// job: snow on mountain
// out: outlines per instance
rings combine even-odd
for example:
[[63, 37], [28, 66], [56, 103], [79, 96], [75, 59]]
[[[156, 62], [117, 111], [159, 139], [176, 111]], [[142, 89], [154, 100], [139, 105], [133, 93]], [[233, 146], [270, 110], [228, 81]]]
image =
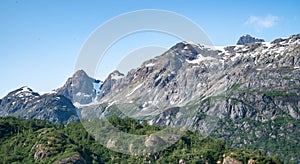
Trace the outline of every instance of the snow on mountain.
[[[132, 70], [125, 76], [114, 78], [116, 73], [112, 73], [105, 81], [100, 90], [100, 95], [97, 100], [101, 103], [108, 103], [112, 102], [119, 103], [133, 102], [139, 109], [144, 110], [146, 106], [147, 102], [151, 102], [153, 108], [157, 108], [165, 109], [171, 106], [184, 106], [195, 100], [199, 99], [199, 95], [203, 99], [221, 94], [237, 83], [243, 81], [242, 75], [255, 76], [250, 74], [263, 71], [267, 72], [281, 67], [290, 66], [294, 69], [299, 67], [299, 56], [295, 55], [296, 50], [299, 45], [299, 35], [295, 35], [285, 39], [278, 39], [271, 42], [259, 42], [249, 43], [245, 45], [219, 46], [208, 46], [186, 41], [177, 44], [160, 56], [144, 62], [139, 68]], [[252, 79], [244, 82], [251, 86], [257, 83], [256, 79]], [[155, 110], [147, 107], [148, 112]]]
[[[66, 124], [73, 121], [79, 121], [79, 118], [101, 118], [111, 114], [118, 114], [140, 120], [145, 120], [150, 124], [185, 127], [190, 130], [196, 130], [205, 134], [210, 133], [228, 139], [232, 146], [250, 145], [261, 139], [265, 140], [276, 139], [276, 143], [296, 143], [299, 130], [290, 127], [297, 127], [300, 117], [300, 34], [284, 38], [280, 38], [270, 42], [255, 41], [244, 45], [218, 46], [208, 46], [186, 41], [178, 43], [161, 55], [146, 61], [139, 67], [130, 71], [125, 75], [117, 71], [112, 72], [103, 82], [90, 77], [82, 70], [77, 71], [73, 76], [68, 79], [64, 86], [48, 93], [40, 94], [27, 87], [23, 87], [11, 92], [0, 100], [0, 116], [12, 115], [27, 118], [35, 118], [47, 120], [54, 122], [61, 122]], [[274, 132], [271, 139], [268, 131]], [[285, 139], [279, 135], [289, 135]]]

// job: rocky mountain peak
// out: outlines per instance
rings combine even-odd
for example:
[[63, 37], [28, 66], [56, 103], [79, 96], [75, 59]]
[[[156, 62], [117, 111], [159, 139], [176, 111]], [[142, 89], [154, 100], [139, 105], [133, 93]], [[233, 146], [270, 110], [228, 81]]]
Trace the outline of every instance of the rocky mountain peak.
[[250, 43], [259, 42], [265, 42], [264, 39], [260, 39], [250, 36], [252, 35], [247, 34], [242, 36], [241, 36], [237, 42], [237, 45], [245, 45]]
[[26, 86], [24, 86], [20, 88], [13, 91], [9, 93], [3, 98], [3, 102], [11, 102], [11, 105], [15, 105], [19, 103], [18, 102], [26, 103], [40, 96], [39, 93], [35, 92], [30, 88]]
[[72, 78], [88, 78], [89, 77], [85, 71], [83, 70], [79, 70], [77, 71], [73, 74]]
[[64, 85], [64, 86], [58, 89], [57, 90], [57, 94], [62, 95], [66, 97], [75, 103], [76, 102], [82, 104], [87, 104], [91, 102], [96, 95], [96, 91], [100, 88], [95, 88], [95, 86], [99, 87], [96, 84], [100, 83], [100, 81], [90, 77], [86, 74], [84, 70], [79, 70], [75, 72], [72, 77], [70, 77]]
[[122, 79], [124, 76], [125, 75], [121, 73], [117, 70], [114, 71], [108, 75], [108, 76], [101, 86], [97, 96], [98, 101], [99, 100], [111, 91], [112, 88], [116, 81]]
[[185, 59], [192, 60], [196, 59], [199, 52], [198, 48], [196, 48], [196, 44], [191, 42], [181, 42], [177, 44], [171, 48], [172, 51], [185, 58]]
[[30, 88], [26, 86], [24, 86], [14, 91], [9, 93], [8, 95], [17, 95], [32, 96], [39, 96], [39, 94], [35, 92]]
[[177, 44], [170, 49], [171, 50], [166, 52], [170, 54], [175, 54], [184, 58], [180, 59], [180, 60], [184, 59], [186, 62], [191, 63], [196, 62], [196, 63], [200, 60], [204, 60], [214, 58], [218, 58], [220, 57], [219, 54], [221, 51], [217, 50], [214, 46], [209, 46], [196, 43], [189, 41], [184, 41]]

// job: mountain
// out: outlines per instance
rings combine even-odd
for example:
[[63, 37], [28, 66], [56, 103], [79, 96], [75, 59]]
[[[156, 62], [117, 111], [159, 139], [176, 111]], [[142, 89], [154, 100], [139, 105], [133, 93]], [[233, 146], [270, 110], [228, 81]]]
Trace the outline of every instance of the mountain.
[[251, 43], [260, 42], [266, 42], [262, 39], [260, 39], [250, 36], [252, 35], [247, 34], [242, 36], [241, 36], [237, 42], [237, 45], [243, 45]]
[[64, 86], [56, 90], [56, 91], [58, 95], [62, 95], [69, 99], [74, 103], [85, 104], [91, 103], [96, 96], [96, 95], [99, 90], [101, 85], [101, 81], [90, 77], [82, 70], [78, 70], [78, 71], [74, 73], [72, 77], [70, 77], [64, 85]]
[[[177, 106], [181, 107], [193, 103], [199, 103], [212, 97], [221, 96], [228, 100], [223, 104], [228, 108], [217, 112], [219, 116], [230, 114], [231, 119], [238, 120], [248, 116], [252, 117], [266, 112], [260, 109], [263, 101], [264, 108], [273, 115], [279, 111], [271, 104], [275, 105], [295, 119], [299, 119], [298, 109], [299, 87], [299, 80], [296, 78], [299, 77], [300, 58], [299, 52], [299, 35], [294, 35], [287, 39], [276, 40], [270, 43], [254, 43], [241, 46], [215, 47], [210, 47], [188, 42], [179, 43], [163, 54], [142, 64], [140, 68], [132, 70], [125, 76], [116, 80], [109, 85], [109, 90], [104, 84], [100, 91], [105, 91], [107, 94], [100, 99], [100, 104], [105, 102], [117, 104], [132, 102], [132, 104], [138, 105], [138, 110], [147, 111], [156, 110], [156, 108], [167, 108], [173, 106]], [[228, 101], [232, 99], [243, 99], [244, 102], [249, 102], [252, 106], [251, 110], [242, 103], [235, 103]], [[292, 99], [283, 99], [282, 96], [293, 97]], [[272, 100], [277, 102], [271, 103], [267, 103]], [[288, 103], [292, 107], [287, 107]], [[273, 96], [272, 93], [278, 93]]]
[[108, 75], [108, 76], [103, 83], [99, 89], [99, 94], [98, 92], [97, 99], [99, 100], [111, 91], [112, 88], [111, 88], [115, 83], [116, 81], [124, 76], [124, 74], [123, 74], [116, 70], [117, 71], [114, 71]]
[[[271, 42], [257, 42], [244, 45], [217, 47], [206, 46], [190, 42], [180, 42], [163, 54], [145, 62], [138, 68], [130, 71], [125, 76], [110, 83], [109, 88], [103, 87], [99, 90], [107, 92], [99, 101], [98, 105], [83, 107], [80, 112], [82, 116], [91, 117], [119, 113], [120, 116], [127, 116], [139, 120], [147, 120], [149, 124], [187, 127], [191, 130], [222, 138], [229, 142], [231, 146], [239, 147], [246, 146], [255, 150], [263, 148], [269, 155], [277, 154], [289, 161], [300, 161], [300, 157], [296, 152], [300, 151], [298, 143], [300, 143], [297, 136], [300, 132], [299, 126], [300, 112], [300, 52], [300, 34], [284, 39], [277, 39]], [[93, 108], [97, 115], [91, 113]], [[279, 150], [273, 147], [280, 147]]]
[[10, 115], [30, 119], [37, 119], [48, 120], [54, 123], [60, 123], [67, 124], [71, 122], [78, 122], [79, 120], [77, 113], [77, 108], [73, 104], [79, 103], [80, 104], [87, 104], [92, 102], [96, 97], [97, 92], [99, 92], [102, 82], [93, 78], [89, 77], [83, 70], [79, 70], [72, 75], [62, 87], [50, 92], [41, 95], [38, 93], [27, 87], [23, 87], [11, 92], [6, 96], [0, 100], [0, 116], [8, 116]]
[[133, 69], [124, 75], [117, 71], [112, 72], [103, 82], [90, 77], [82, 70], [77, 71], [72, 77], [68, 79], [64, 86], [52, 93], [40, 95], [25, 87], [12, 92], [0, 100], [0, 116], [12, 115], [27, 118], [36, 118], [58, 122], [68, 123], [72, 121], [77, 121], [79, 117], [84, 120], [91, 120], [105, 116], [129, 117], [141, 122], [145, 121], [149, 124], [157, 126], [180, 127], [206, 135], [226, 140], [233, 147], [241, 147], [256, 150], [260, 150], [271, 156], [278, 155], [286, 163], [300, 163], [300, 141], [298, 136], [300, 129], [300, 34], [283, 39], [279, 38], [271, 42], [254, 42], [243, 45], [227, 46], [208, 46], [186, 41], [177, 44], [161, 55], [146, 61], [139, 68]]
[[69, 99], [61, 95], [57, 95], [56, 93], [48, 93], [41, 95], [38, 93], [27, 87], [22, 87], [18, 89], [9, 93], [1, 100], [0, 105], [0, 117], [12, 115], [13, 116], [20, 117], [28, 119], [35, 119], [48, 120], [54, 123], [62, 123], [66, 124], [70, 122], [75, 122], [79, 121], [77, 114], [76, 109], [72, 103]]

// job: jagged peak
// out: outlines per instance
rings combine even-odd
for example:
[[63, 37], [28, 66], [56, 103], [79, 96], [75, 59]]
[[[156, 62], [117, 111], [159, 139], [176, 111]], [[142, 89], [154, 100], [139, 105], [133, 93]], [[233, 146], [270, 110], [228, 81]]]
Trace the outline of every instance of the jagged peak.
[[238, 39], [237, 44], [238, 45], [245, 45], [250, 43], [261, 42], [265, 42], [265, 41], [264, 39], [260, 39], [252, 36], [249, 34], [245, 34], [243, 35]]

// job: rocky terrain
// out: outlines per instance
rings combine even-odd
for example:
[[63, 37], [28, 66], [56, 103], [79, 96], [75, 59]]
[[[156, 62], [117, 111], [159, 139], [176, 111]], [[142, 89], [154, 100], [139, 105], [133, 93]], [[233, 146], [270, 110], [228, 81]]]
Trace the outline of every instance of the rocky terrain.
[[[299, 151], [299, 130], [300, 87], [300, 35], [294, 35], [285, 39], [277, 39], [271, 42], [257, 42], [244, 45], [221, 47], [211, 47], [189, 42], [183, 42], [179, 43], [160, 56], [145, 62], [141, 67], [131, 71], [122, 78], [117, 79], [109, 85], [109, 89], [103, 86], [99, 91], [106, 90], [106, 95], [100, 98], [99, 104], [103, 105], [101, 109], [93, 107], [99, 113], [106, 115], [111, 112], [115, 113], [113, 109], [117, 108], [123, 115], [140, 120], [146, 120], [151, 124], [173, 126], [181, 126], [210, 135], [228, 140], [232, 146], [242, 146], [246, 145], [255, 149], [261, 148], [271, 155], [275, 154], [284, 155], [289, 148], [289, 158], [293, 160], [300, 159], [295, 152]], [[92, 116], [85, 111], [91, 112], [90, 107], [81, 109], [82, 116]], [[283, 147], [277, 151], [274, 151], [274, 145]], [[288, 147], [298, 147], [293, 150]], [[260, 146], [263, 142], [266, 146]]]
[[[162, 55], [145, 62], [140, 68], [131, 71], [125, 76], [116, 80], [109, 85], [109, 89], [103, 85], [99, 91], [107, 94], [100, 98], [100, 103], [115, 104], [131, 103], [138, 113], [134, 117], [147, 117], [147, 113], [152, 116], [156, 112], [158, 113], [167, 108], [173, 107], [190, 108], [187, 110], [196, 110], [201, 113], [217, 116], [221, 118], [228, 116], [233, 120], [236, 121], [246, 117], [252, 117], [259, 121], [263, 121], [277, 115], [284, 113], [295, 119], [299, 119], [299, 86], [300, 82], [298, 78], [300, 74], [299, 35], [294, 35], [287, 39], [278, 39], [270, 43], [254, 43], [243, 46], [210, 47], [187, 42], [179, 43]], [[162, 122], [156, 119], [153, 123]]]

